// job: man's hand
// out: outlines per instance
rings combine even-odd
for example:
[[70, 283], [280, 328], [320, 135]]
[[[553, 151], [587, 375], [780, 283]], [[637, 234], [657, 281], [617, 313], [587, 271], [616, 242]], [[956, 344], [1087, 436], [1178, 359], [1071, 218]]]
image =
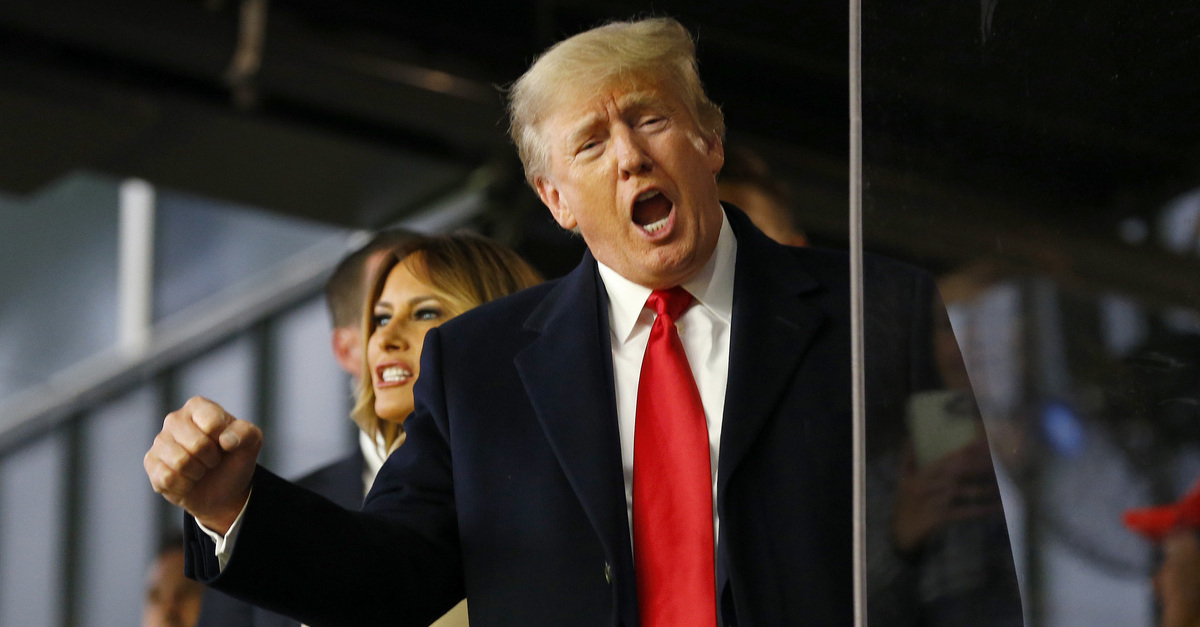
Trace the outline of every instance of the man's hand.
[[251, 423], [237, 419], [225, 412], [219, 405], [201, 397], [192, 397], [182, 408], [167, 415], [163, 427], [144, 458], [144, 467], [154, 489], [171, 503], [184, 508], [206, 527], [224, 536], [246, 503], [257, 458], [263, 440], [261, 430]]

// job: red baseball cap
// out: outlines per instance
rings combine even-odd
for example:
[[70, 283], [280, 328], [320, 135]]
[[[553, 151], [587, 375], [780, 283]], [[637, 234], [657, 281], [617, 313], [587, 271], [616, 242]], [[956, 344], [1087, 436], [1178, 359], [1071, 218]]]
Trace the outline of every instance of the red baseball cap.
[[1196, 483], [1190, 491], [1174, 503], [1161, 506], [1126, 510], [1123, 516], [1124, 524], [1132, 530], [1156, 542], [1160, 541], [1170, 532], [1180, 528], [1200, 529], [1200, 482]]

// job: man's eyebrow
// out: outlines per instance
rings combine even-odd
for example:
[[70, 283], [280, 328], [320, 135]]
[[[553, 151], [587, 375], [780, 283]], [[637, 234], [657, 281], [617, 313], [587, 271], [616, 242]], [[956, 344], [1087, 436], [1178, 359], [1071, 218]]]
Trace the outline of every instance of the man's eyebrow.
[[651, 108], [664, 106], [662, 99], [652, 92], [648, 91], [639, 91], [626, 94], [622, 96], [619, 102], [619, 108], [623, 110]]
[[567, 146], [574, 146], [591, 133], [600, 121], [600, 115], [593, 112], [586, 115], [573, 127], [566, 137]]

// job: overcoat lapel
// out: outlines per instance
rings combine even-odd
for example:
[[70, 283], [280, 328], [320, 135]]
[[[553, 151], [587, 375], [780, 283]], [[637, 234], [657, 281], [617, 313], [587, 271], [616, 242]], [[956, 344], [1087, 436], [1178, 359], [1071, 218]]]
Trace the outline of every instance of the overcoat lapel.
[[589, 253], [574, 271], [562, 279], [526, 321], [526, 329], [538, 334], [516, 357], [515, 363], [535, 412], [566, 476], [611, 558], [618, 561], [613, 568], [632, 567], [624, 563], [631, 559], [623, 474], [613, 386], [607, 303], [598, 279], [595, 262]]
[[718, 473], [718, 507], [722, 504], [726, 486], [772, 412], [781, 395], [793, 382], [796, 369], [822, 322], [823, 314], [814, 307], [805, 304], [802, 294], [820, 288], [819, 284], [787, 249], [762, 234], [740, 210], [729, 209], [727, 215], [738, 241], [735, 275], [728, 382], [725, 402]]

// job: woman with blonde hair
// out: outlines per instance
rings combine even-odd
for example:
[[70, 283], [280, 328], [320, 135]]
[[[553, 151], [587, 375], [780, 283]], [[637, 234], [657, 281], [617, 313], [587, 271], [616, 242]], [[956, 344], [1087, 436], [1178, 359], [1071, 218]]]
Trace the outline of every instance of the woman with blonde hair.
[[[413, 384], [417, 377], [425, 332], [451, 318], [477, 306], [541, 282], [541, 276], [516, 253], [498, 242], [470, 233], [431, 236], [385, 231], [348, 259], [335, 270], [326, 294], [338, 330], [348, 327], [355, 315], [361, 315], [361, 354], [356, 401], [352, 416], [359, 428], [360, 456], [354, 455], [301, 480], [300, 484], [348, 509], [357, 509], [387, 457], [404, 442], [403, 424], [413, 409]], [[206, 597], [199, 625], [273, 627], [304, 626], [299, 621], [212, 591]], [[468, 624], [465, 600], [435, 622], [431, 627], [464, 627]], [[202, 403], [220, 409], [211, 400]]]
[[420, 354], [425, 332], [449, 319], [479, 305], [541, 282], [539, 274], [511, 249], [479, 235], [461, 233], [451, 235], [414, 237], [387, 255], [379, 265], [364, 310], [364, 367], [352, 416], [362, 431], [374, 438], [384, 458], [404, 442], [403, 423], [413, 408], [412, 386], [419, 373]]
[[[474, 307], [541, 282], [541, 276], [512, 250], [490, 239], [469, 233], [435, 236], [415, 236], [386, 254], [378, 266], [369, 287], [364, 309], [363, 368], [352, 416], [362, 432], [375, 444], [374, 456], [367, 447], [366, 471], [370, 483], [388, 455], [404, 443], [403, 423], [413, 409], [413, 385], [418, 377], [423, 339], [428, 330]], [[463, 600], [432, 627], [454, 627], [467, 624], [466, 604]]]

